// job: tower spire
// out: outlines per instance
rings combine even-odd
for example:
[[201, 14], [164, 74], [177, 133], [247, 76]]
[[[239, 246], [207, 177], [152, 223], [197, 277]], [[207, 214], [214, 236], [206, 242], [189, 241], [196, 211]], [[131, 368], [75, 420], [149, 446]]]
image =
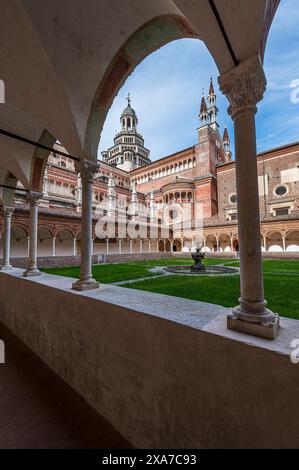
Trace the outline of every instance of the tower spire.
[[204, 96], [202, 96], [200, 111], [200, 114], [208, 112], [207, 111], [207, 106], [206, 101]]
[[230, 142], [230, 140], [226, 124], [225, 124], [223, 136], [223, 140], [224, 144], [226, 142]]
[[214, 130], [217, 130], [219, 126], [218, 127], [217, 119], [218, 109], [216, 105], [216, 95], [214, 89], [213, 80], [211, 76], [210, 80], [209, 93], [207, 100], [209, 105], [207, 112], [208, 112], [209, 122], [211, 126]]
[[206, 125], [208, 123], [208, 119], [207, 106], [204, 94], [204, 89], [202, 89], [202, 96], [200, 110], [199, 118], [202, 126]]
[[210, 81], [209, 96], [211, 96], [215, 95], [213, 83], [213, 80], [211, 76]]
[[226, 156], [226, 161], [230, 161], [232, 156], [230, 146], [230, 139], [227, 128], [226, 124], [225, 124], [223, 136], [223, 144]]

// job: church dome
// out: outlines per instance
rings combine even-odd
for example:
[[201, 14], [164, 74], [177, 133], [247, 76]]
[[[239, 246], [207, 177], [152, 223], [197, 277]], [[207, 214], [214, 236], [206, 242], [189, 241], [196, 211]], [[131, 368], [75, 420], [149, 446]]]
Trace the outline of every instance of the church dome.
[[127, 99], [128, 100], [128, 104], [127, 106], [123, 111], [121, 115], [121, 118], [129, 116], [134, 117], [137, 121], [137, 116], [135, 110], [131, 107], [129, 95]]

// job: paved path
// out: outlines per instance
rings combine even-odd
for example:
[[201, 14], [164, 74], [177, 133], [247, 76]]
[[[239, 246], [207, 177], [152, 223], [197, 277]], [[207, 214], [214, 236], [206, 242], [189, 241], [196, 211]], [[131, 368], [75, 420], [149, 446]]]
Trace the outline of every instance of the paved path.
[[33, 353], [14, 335], [0, 323], [0, 338], [5, 342], [6, 364], [0, 364], [0, 448], [120, 448], [130, 448], [129, 444], [73, 390]]
[[167, 271], [162, 267], [156, 266], [158, 267], [153, 267], [149, 269], [149, 272], [156, 273], [156, 275], [147, 276], [140, 278], [131, 279], [131, 280], [120, 281], [112, 283], [113, 285], [120, 286], [128, 284], [136, 283], [137, 282], [155, 279], [161, 277], [172, 275], [172, 273]]

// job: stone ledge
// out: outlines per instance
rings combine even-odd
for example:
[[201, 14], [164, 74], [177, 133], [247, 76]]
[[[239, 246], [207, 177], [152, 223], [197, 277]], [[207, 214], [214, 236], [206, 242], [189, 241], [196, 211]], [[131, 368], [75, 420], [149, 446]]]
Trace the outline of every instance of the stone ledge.
[[232, 448], [244, 447], [281, 448], [298, 446], [299, 412], [297, 393], [299, 386], [299, 367], [290, 362], [290, 339], [299, 338], [299, 321], [283, 319], [277, 341], [269, 341], [228, 330], [225, 323], [228, 309], [214, 305], [103, 284], [97, 291], [76, 292], [71, 289], [72, 279], [44, 274], [37, 278], [22, 278], [22, 269], [0, 274], [0, 320], [12, 330], [56, 372], [105, 417], [124, 436], [138, 448], [205, 448], [209, 447]]
[[232, 309], [215, 304], [187, 299], [156, 293], [139, 290], [129, 289], [111, 284], [100, 284], [99, 288], [94, 290], [78, 291], [72, 289], [72, 285], [75, 280], [72, 278], [44, 273], [37, 277], [29, 278], [22, 278], [24, 270], [16, 268], [2, 273], [4, 274], [40, 284], [74, 294], [98, 300], [109, 304], [174, 322], [186, 326], [217, 334], [243, 343], [284, 354], [289, 356], [291, 351], [290, 344], [294, 338], [299, 338], [299, 321], [284, 317], [280, 317], [280, 327], [276, 340], [272, 341], [263, 338], [250, 335], [243, 332], [234, 331], [227, 328], [227, 316]]

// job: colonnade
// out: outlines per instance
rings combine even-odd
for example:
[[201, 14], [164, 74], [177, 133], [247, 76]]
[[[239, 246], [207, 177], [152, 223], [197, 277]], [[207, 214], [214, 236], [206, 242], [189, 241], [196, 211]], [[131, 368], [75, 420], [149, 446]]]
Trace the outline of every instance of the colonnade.
[[[230, 103], [229, 112], [234, 122], [236, 166], [236, 177], [238, 201], [238, 232], [240, 244], [240, 287], [241, 293], [238, 306], [228, 315], [227, 322], [228, 328], [268, 338], [274, 338], [278, 327], [278, 316], [267, 309], [267, 303], [264, 298], [264, 289], [263, 285], [259, 207], [257, 171], [255, 114], [257, 110], [256, 104], [262, 99], [266, 86], [266, 80], [260, 60], [257, 56], [243, 62], [232, 70], [219, 76], [219, 82], [221, 90], [227, 97]], [[91, 276], [93, 246], [92, 231], [92, 190], [94, 177], [98, 169], [98, 164], [85, 160], [78, 165], [77, 169], [81, 176], [82, 186], [82, 218], [80, 279], [73, 283], [73, 288], [79, 290], [94, 289], [100, 285]], [[38, 200], [41, 196], [40, 193], [29, 192], [30, 210], [30, 237], [28, 266], [23, 276], [35, 276], [40, 274], [36, 264], [37, 252]], [[10, 269], [10, 246], [11, 208], [6, 207], [4, 211], [4, 231], [5, 237], [3, 263], [2, 269]], [[142, 240], [140, 240], [140, 251], [142, 252]], [[106, 246], [109, 251], [109, 239]], [[55, 250], [55, 240], [52, 248]]]

